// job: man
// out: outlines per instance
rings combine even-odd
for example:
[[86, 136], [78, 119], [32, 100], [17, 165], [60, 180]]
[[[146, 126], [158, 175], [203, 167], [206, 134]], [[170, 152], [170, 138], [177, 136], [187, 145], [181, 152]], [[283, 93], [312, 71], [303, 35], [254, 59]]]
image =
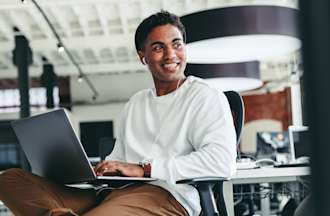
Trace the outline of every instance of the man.
[[[33, 212], [28, 215], [113, 215], [117, 216], [124, 215], [199, 215], [200, 211], [199, 198], [197, 191], [190, 185], [175, 185], [176, 181], [181, 179], [202, 176], [231, 176], [235, 171], [236, 145], [236, 135], [229, 106], [225, 96], [211, 88], [200, 79], [193, 77], [185, 77], [184, 72], [186, 64], [185, 35], [185, 30], [178, 17], [167, 12], [163, 11], [147, 18], [138, 27], [135, 37], [135, 44], [141, 62], [148, 66], [154, 81], [155, 88], [141, 91], [134, 95], [125, 106], [122, 117], [121, 125], [113, 152], [102, 162], [95, 167], [96, 175], [110, 175], [119, 173], [126, 176], [150, 176], [160, 180], [147, 184], [135, 185], [113, 191], [104, 198], [101, 202], [97, 203], [98, 194], [91, 190], [82, 190], [69, 188], [55, 184], [17, 169], [8, 171], [0, 176], [0, 198], [16, 215], [22, 215], [26, 212]], [[10, 187], [20, 187], [15, 189]]]

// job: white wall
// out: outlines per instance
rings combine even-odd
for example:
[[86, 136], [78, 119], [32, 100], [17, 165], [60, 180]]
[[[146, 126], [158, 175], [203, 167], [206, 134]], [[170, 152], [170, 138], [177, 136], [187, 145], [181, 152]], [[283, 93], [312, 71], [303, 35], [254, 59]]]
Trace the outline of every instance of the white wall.
[[[116, 103], [97, 105], [87, 105], [73, 106], [70, 117], [74, 127], [78, 134], [79, 132], [79, 122], [102, 121], [113, 121], [114, 136], [116, 136], [118, 129], [120, 118], [121, 112], [123, 109], [126, 102], [119, 102], [121, 103]], [[19, 119], [19, 112], [14, 112], [10, 113], [0, 113], [0, 120], [8, 120]], [[44, 110], [46, 111], [31, 112], [31, 115], [34, 115], [49, 111], [50, 110]]]
[[246, 123], [242, 131], [242, 135], [240, 147], [242, 152], [245, 153], [256, 153], [257, 149], [257, 138], [256, 136], [257, 132], [269, 131], [270, 132], [277, 132], [282, 131], [282, 123], [279, 121], [271, 119], [258, 119], [260, 120], [256, 120]]
[[[20, 116], [19, 112], [15, 112], [1, 113], [0, 111], [0, 121], [3, 120], [10, 120], [19, 119], [19, 115]], [[30, 113], [31, 111], [31, 116], [43, 113], [51, 110], [43, 109], [45, 110], [35, 111], [31, 110]]]
[[145, 72], [136, 73], [110, 74], [106, 74], [90, 77], [93, 84], [99, 93], [99, 96], [96, 101], [96, 105], [92, 105], [93, 101], [91, 100], [92, 94], [85, 82], [79, 84], [76, 77], [71, 77], [71, 97], [73, 102], [87, 102], [87, 105], [77, 105], [72, 107], [72, 114], [77, 122], [100, 121], [113, 121], [114, 137], [117, 134], [121, 112], [126, 102], [133, 95], [140, 90], [153, 87], [153, 83], [152, 78], [149, 72], [145, 70]]
[[77, 77], [71, 77], [70, 82], [71, 98], [74, 103], [79, 102], [86, 103], [86, 102], [91, 104], [95, 102], [98, 103], [112, 103], [118, 101], [126, 101], [133, 95], [140, 90], [148, 88], [153, 87], [153, 83], [152, 78], [149, 72], [143, 72], [139, 73], [131, 73], [114, 75], [108, 74], [102, 74], [89, 77], [95, 88], [98, 91], [99, 95], [95, 101], [92, 100], [92, 92], [85, 82], [78, 83]]
[[0, 120], [7, 120], [18, 119], [19, 117], [19, 113], [0, 113]]
[[116, 137], [120, 120], [121, 112], [124, 108], [125, 102], [120, 102], [122, 103], [116, 103], [100, 105], [94, 105], [76, 106], [72, 107], [72, 112], [71, 112], [74, 117], [75, 121], [81, 122], [98, 121], [109, 121], [109, 120], [113, 121], [114, 136]]
[[[71, 112], [72, 122], [77, 132], [79, 133], [79, 122], [98, 121], [113, 121], [114, 136], [116, 136], [118, 129], [120, 115], [125, 104], [132, 95], [142, 89], [153, 87], [153, 83], [152, 78], [149, 72], [145, 72], [141, 73], [130, 73], [115, 75], [104, 75], [106, 74], [91, 77], [91, 81], [99, 93], [99, 97], [93, 106], [92, 96], [91, 92], [85, 82], [81, 83], [77, 83], [77, 77], [71, 77], [71, 95], [73, 103], [77, 103], [82, 102], [90, 105], [74, 105]], [[11, 113], [0, 113], [0, 120], [10, 120], [19, 118], [19, 112], [13, 112]], [[40, 113], [42, 111], [35, 112], [31, 112], [31, 116]]]

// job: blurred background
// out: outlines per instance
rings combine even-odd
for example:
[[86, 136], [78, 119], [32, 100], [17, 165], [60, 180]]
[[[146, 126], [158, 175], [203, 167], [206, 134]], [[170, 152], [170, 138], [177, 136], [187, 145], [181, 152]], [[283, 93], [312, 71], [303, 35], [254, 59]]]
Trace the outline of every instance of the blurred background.
[[[134, 45], [134, 34], [138, 24], [149, 15], [164, 9], [181, 16], [212, 9], [229, 7], [267, 5], [298, 9], [298, 0], [54, 0], [50, 1], [44, 0], [33, 1], [29, 0], [0, 0], [0, 170], [15, 167], [27, 166], [17, 140], [10, 126], [12, 120], [44, 112], [54, 108], [64, 107], [70, 111], [76, 127], [85, 149], [91, 161], [98, 161], [102, 153], [111, 151], [117, 131], [120, 114], [125, 104], [132, 95], [142, 89], [153, 87], [152, 79], [146, 66], [142, 65], [137, 57]], [[240, 91], [245, 105], [245, 123], [239, 149], [242, 155], [253, 160], [261, 157], [280, 161], [287, 156], [277, 158], [275, 154], [280, 153], [289, 154], [288, 131], [290, 125], [302, 125], [306, 123], [304, 105], [302, 57], [300, 46], [298, 49], [279, 55], [254, 60], [258, 61], [258, 69], [261, 85], [252, 89]], [[251, 192], [251, 188], [236, 189], [237, 200], [251, 200], [237, 207], [236, 215], [264, 215], [260, 210], [260, 202], [264, 187], [272, 200], [269, 212], [273, 215], [282, 215], [284, 207], [293, 196], [298, 202], [306, 195], [304, 190], [297, 193], [280, 185], [262, 187], [258, 184], [257, 192], [261, 195], [256, 198]], [[24, 91], [29, 93], [28, 101], [23, 102], [20, 96]], [[25, 78], [18, 78], [20, 73], [27, 74]], [[5, 209], [0, 215], [10, 214]], [[278, 196], [278, 190], [285, 191]], [[23, 57], [18, 53], [26, 53]], [[257, 48], [261, 44], [254, 44]]]

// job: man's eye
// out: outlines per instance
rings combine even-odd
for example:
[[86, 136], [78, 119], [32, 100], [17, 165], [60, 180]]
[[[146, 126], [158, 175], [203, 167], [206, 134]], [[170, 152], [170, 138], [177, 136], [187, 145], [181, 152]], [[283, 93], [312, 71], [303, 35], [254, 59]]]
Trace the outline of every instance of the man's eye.
[[160, 51], [163, 47], [159, 45], [153, 47], [153, 51]]
[[173, 47], [177, 49], [182, 47], [183, 44], [179, 42], [177, 43], [176, 43], [172, 46], [175, 46]]

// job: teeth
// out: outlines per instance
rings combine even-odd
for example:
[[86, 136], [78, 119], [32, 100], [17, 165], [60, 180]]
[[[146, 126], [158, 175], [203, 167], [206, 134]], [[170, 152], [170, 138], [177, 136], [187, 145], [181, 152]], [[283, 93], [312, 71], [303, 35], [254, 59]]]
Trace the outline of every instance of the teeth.
[[164, 64], [163, 66], [166, 68], [175, 68], [177, 65], [177, 63], [172, 63], [170, 64]]

